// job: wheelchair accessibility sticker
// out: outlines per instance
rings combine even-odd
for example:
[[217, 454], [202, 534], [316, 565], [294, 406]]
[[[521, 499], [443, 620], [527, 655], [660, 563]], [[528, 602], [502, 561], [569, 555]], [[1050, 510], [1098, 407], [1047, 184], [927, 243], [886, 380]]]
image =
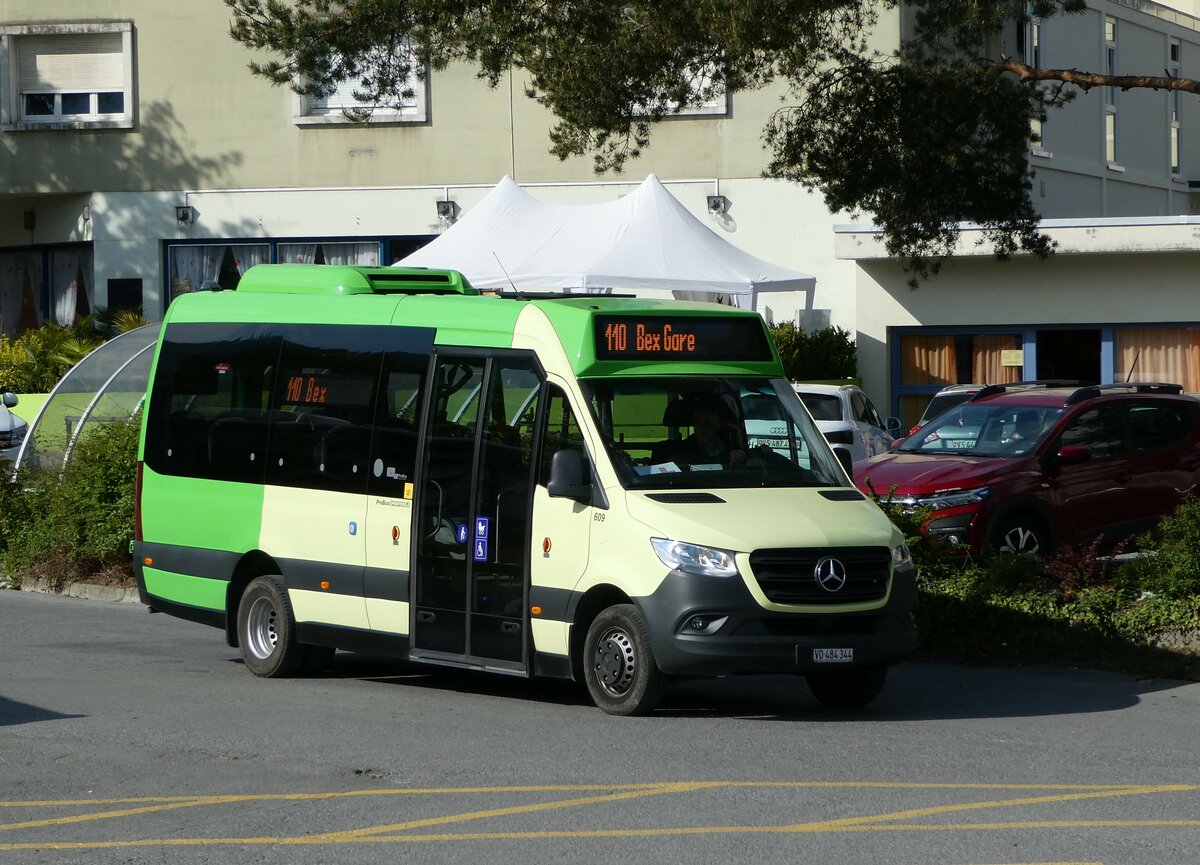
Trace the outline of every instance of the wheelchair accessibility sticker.
[[484, 517], [475, 518], [474, 561], [487, 561], [488, 557], [488, 547], [490, 528], [490, 518]]

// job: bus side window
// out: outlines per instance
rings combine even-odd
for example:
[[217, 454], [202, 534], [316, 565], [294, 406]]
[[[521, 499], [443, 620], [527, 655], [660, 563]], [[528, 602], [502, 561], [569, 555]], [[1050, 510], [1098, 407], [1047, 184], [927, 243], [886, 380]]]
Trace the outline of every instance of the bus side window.
[[271, 431], [266, 470], [266, 483], [302, 488], [361, 493], [367, 490], [368, 457], [376, 391], [382, 357], [378, 353], [357, 348], [349, 329], [333, 328], [322, 330], [286, 331], [272, 402]]
[[202, 326], [176, 325], [168, 332], [161, 349], [147, 421], [146, 462], [154, 471], [168, 475], [261, 484], [266, 455], [269, 415], [267, 396], [273, 386], [279, 350], [279, 338], [235, 325], [220, 329]]
[[423, 407], [426, 376], [429, 360], [427, 355], [392, 352], [385, 357], [375, 420], [375, 431], [371, 447], [370, 474], [368, 490], [371, 495], [398, 498], [405, 497], [406, 485], [413, 482], [419, 438], [417, 432]]
[[582, 431], [574, 416], [569, 402], [564, 392], [558, 386], [550, 385], [547, 392], [546, 430], [543, 437], [538, 482], [542, 486], [548, 485], [553, 456], [558, 450], [569, 449], [578, 450], [588, 463], [588, 455]]

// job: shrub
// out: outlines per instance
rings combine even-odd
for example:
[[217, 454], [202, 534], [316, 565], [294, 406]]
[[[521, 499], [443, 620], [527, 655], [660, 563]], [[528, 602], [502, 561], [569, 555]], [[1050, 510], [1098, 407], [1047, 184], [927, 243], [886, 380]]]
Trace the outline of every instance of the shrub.
[[139, 418], [127, 423], [105, 423], [86, 428], [62, 474], [47, 470], [26, 472], [0, 489], [4, 511], [0, 521], [5, 541], [0, 549], [0, 563], [13, 584], [36, 575], [57, 584], [87, 575], [128, 580], [131, 575], [128, 548], [132, 536], [137, 443], [140, 430]]
[[850, 333], [838, 327], [828, 327], [808, 334], [790, 322], [771, 327], [771, 332], [787, 377], [791, 380], [828, 380], [857, 377], [857, 361], [856, 348]]

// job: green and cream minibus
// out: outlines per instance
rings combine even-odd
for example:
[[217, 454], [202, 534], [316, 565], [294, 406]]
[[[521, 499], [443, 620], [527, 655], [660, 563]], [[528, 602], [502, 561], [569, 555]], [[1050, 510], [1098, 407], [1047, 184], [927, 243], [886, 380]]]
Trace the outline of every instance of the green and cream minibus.
[[480, 294], [455, 271], [261, 264], [246, 271], [236, 291], [194, 292], [171, 303], [156, 350], [139, 457], [135, 563], [141, 600], [152, 609], [223, 628], [253, 674], [275, 678], [323, 666], [337, 648], [512, 675], [574, 678], [610, 714], [637, 714], [654, 709], [671, 678], [754, 673], [802, 674], [818, 699], [831, 706], [861, 706], [876, 697], [890, 667], [914, 652], [914, 569], [901, 533], [852, 484], [787, 381], [761, 317], [719, 305], [592, 296], [511, 298]]

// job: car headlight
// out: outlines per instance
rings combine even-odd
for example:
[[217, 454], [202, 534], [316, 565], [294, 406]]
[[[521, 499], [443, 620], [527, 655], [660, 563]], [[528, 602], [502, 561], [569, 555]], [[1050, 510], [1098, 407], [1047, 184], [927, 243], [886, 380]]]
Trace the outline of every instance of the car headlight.
[[905, 497], [900, 499], [901, 503], [910, 508], [927, 508], [938, 510], [978, 503], [984, 500], [990, 492], [990, 488], [986, 486], [967, 490], [955, 490], [936, 493], [927, 496]]
[[652, 538], [651, 542], [658, 557], [663, 564], [686, 573], [708, 576], [723, 577], [733, 577], [739, 574], [733, 554], [728, 551], [659, 538]]
[[892, 549], [892, 559], [894, 567], [898, 568], [911, 566], [913, 562], [910, 551], [906, 542], [902, 541], [900, 544]]

